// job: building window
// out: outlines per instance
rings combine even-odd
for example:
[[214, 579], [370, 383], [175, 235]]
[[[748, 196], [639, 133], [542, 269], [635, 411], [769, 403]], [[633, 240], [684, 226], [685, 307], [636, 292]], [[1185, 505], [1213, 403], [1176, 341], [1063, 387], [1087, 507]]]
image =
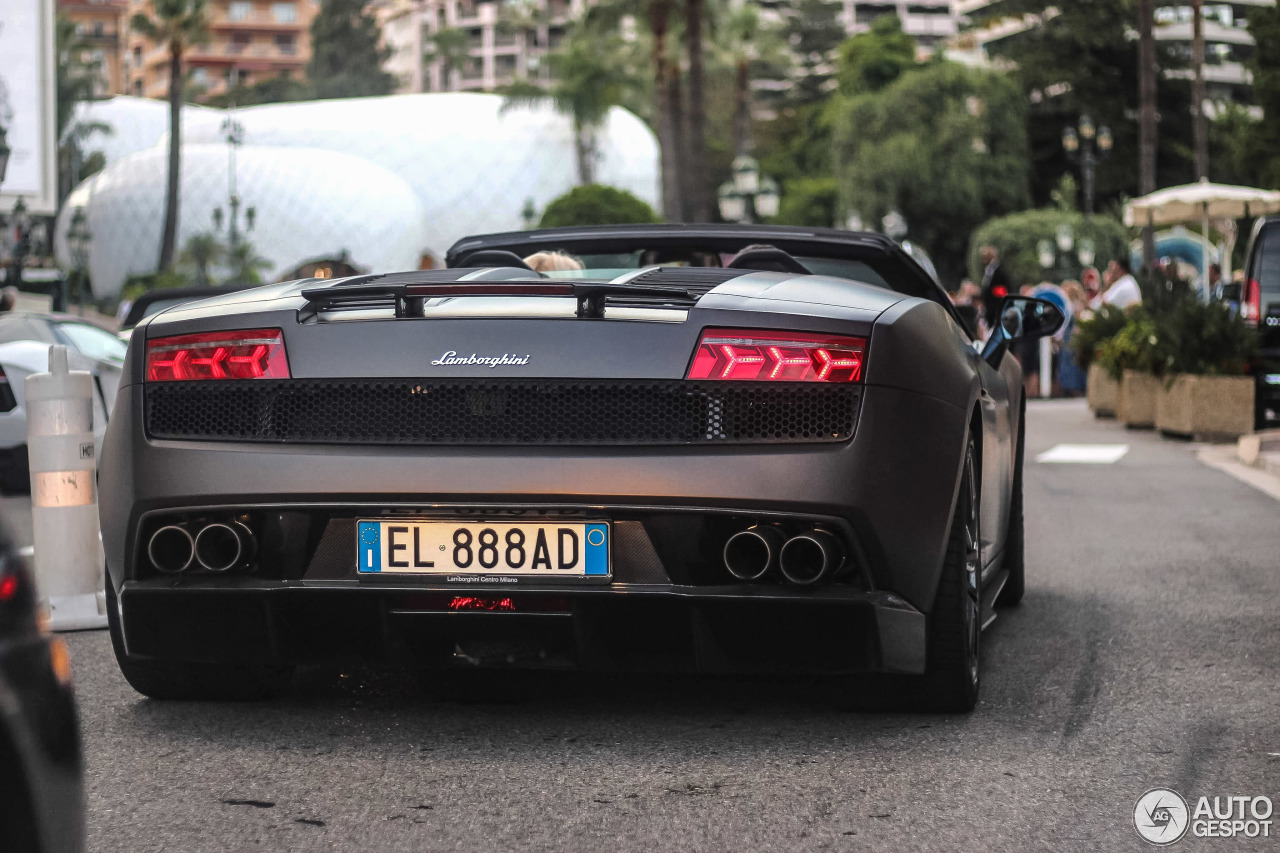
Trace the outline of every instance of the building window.
[[228, 53], [235, 54], [241, 54], [245, 52], [247, 47], [252, 41], [252, 34], [236, 32], [238, 33], [233, 33], [231, 41], [227, 46]]
[[279, 34], [275, 36], [275, 44], [280, 54], [292, 56], [296, 53], [296, 46], [293, 34]]
[[271, 13], [274, 21], [278, 23], [295, 23], [297, 20], [297, 11], [295, 3], [290, 2], [277, 2], [272, 4], [271, 9]]
[[228, 15], [228, 19], [234, 22], [247, 21], [250, 17], [252, 13], [253, 5], [249, 0], [234, 0], [229, 4]]
[[95, 21], [93, 25], [93, 35], [96, 37], [102, 37], [105, 33], [105, 24], [101, 21]]

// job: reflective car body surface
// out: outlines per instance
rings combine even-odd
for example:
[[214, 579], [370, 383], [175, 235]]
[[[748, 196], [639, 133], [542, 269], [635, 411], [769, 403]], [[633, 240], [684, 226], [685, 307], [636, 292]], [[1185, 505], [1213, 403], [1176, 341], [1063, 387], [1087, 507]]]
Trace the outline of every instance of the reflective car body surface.
[[[994, 343], [981, 355], [937, 285], [893, 243], [876, 235], [752, 229], [663, 232], [636, 229], [632, 245], [717, 258], [769, 237], [803, 258], [846, 262], [876, 283], [766, 269], [651, 267], [601, 282], [588, 270], [567, 283], [511, 265], [280, 284], [173, 309], [138, 325], [101, 459], [101, 504], [116, 655], [133, 686], [155, 696], [262, 694], [293, 664], [348, 655], [410, 654], [441, 666], [481, 664], [829, 673], [874, 672], [929, 675], [940, 651], [929, 644], [940, 588], [948, 601], [972, 600], [972, 644], [1010, 573], [1005, 553], [1015, 515], [1020, 538], [1021, 368]], [[602, 528], [608, 539], [608, 570], [599, 577], [479, 569], [469, 549], [524, 525], [532, 555], [539, 525], [554, 530]], [[743, 337], [778, 352], [782, 381], [722, 381], [722, 352], [740, 352]], [[259, 346], [255, 369], [280, 378], [193, 379], [174, 363], [215, 359], [201, 341], [239, 354]], [[597, 254], [628, 254], [626, 229], [596, 236]], [[450, 258], [499, 245], [508, 234], [456, 246]], [[976, 644], [971, 690], [949, 706], [971, 707], [976, 695]], [[765, 542], [743, 551], [732, 543], [745, 531]], [[467, 571], [413, 568], [451, 559]], [[760, 555], [760, 574], [732, 565]], [[548, 246], [559, 246], [563, 232], [543, 232]]]

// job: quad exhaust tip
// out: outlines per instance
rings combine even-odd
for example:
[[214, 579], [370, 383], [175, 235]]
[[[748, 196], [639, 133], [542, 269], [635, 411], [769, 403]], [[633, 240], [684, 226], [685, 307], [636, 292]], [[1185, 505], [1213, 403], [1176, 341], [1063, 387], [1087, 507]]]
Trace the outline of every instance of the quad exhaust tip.
[[793, 537], [784, 544], [779, 555], [779, 567], [784, 577], [793, 584], [803, 586], [816, 584], [836, 573], [844, 563], [844, 549], [836, 538], [828, 532], [815, 529]]
[[150, 539], [148, 545], [148, 555], [155, 569], [167, 573], [180, 573], [191, 565], [195, 549], [195, 543], [189, 531], [182, 526], [168, 525], [157, 530]]
[[202, 568], [212, 572], [224, 572], [246, 563], [251, 558], [254, 545], [253, 533], [242, 522], [234, 521], [229, 523], [216, 522], [205, 525], [196, 536], [194, 542], [195, 558]]
[[728, 571], [736, 578], [743, 581], [753, 581], [761, 579], [776, 565], [782, 542], [782, 536], [776, 529], [768, 527], [752, 527], [734, 534], [726, 543], [723, 554], [723, 560]]

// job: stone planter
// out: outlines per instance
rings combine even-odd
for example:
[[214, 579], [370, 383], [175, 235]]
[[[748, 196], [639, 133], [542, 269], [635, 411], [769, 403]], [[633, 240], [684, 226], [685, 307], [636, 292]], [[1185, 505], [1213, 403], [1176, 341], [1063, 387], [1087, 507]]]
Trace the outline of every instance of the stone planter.
[[1097, 417], [1114, 417], [1120, 390], [1120, 383], [1113, 379], [1101, 365], [1094, 363], [1089, 366], [1087, 377], [1087, 404]]
[[1157, 402], [1156, 425], [1163, 433], [1200, 439], [1233, 439], [1253, 431], [1255, 380], [1248, 376], [1212, 376], [1177, 374], [1168, 383], [1162, 383]]
[[1130, 428], [1151, 428], [1155, 426], [1157, 401], [1161, 388], [1161, 380], [1149, 373], [1125, 369], [1123, 373], [1116, 405], [1116, 418]]

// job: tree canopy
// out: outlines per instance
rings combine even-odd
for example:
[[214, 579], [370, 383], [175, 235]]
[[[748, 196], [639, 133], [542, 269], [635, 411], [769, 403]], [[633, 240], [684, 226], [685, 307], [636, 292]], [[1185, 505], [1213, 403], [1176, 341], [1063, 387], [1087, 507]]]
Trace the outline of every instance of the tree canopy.
[[1016, 85], [1005, 76], [939, 60], [906, 73], [880, 91], [843, 98], [833, 105], [836, 172], [844, 207], [873, 225], [894, 209], [907, 220], [909, 238], [929, 251], [945, 283], [963, 276], [970, 232], [989, 218], [1022, 209], [1028, 202], [1025, 102]]
[[396, 84], [395, 77], [381, 68], [390, 55], [390, 48], [379, 45], [380, 31], [374, 16], [367, 10], [365, 0], [323, 0], [311, 26], [312, 56], [306, 70], [317, 97], [321, 99], [386, 95], [394, 91]]

